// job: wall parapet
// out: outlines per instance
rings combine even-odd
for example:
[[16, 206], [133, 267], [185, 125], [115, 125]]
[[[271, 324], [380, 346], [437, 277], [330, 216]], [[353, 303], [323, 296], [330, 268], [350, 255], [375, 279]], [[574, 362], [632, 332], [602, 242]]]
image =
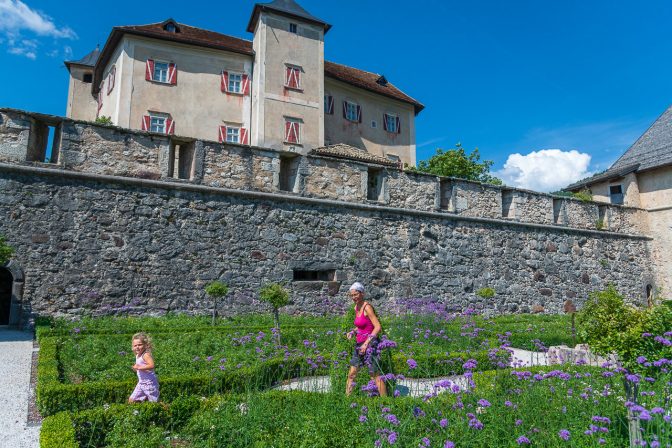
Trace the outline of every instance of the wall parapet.
[[581, 233], [618, 234], [627, 237], [639, 237], [648, 232], [643, 209], [598, 203], [508, 187], [405, 171], [391, 167], [321, 155], [300, 155], [268, 148], [200, 140], [141, 131], [0, 107], [0, 161], [2, 170], [27, 170], [44, 175], [55, 174], [118, 182], [122, 181], [154, 187], [163, 186], [236, 194], [243, 192], [272, 196], [279, 199], [346, 205], [364, 209], [393, 211], [453, 219], [538, 228], [573, 230]]

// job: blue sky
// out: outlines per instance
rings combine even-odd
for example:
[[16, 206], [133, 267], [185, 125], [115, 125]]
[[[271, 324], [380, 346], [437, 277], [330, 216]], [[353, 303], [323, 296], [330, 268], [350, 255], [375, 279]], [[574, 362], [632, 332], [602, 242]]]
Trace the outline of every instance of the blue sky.
[[[440, 1], [298, 0], [305, 9], [333, 25], [325, 40], [326, 59], [386, 75], [388, 80], [427, 106], [416, 119], [418, 159], [430, 157], [438, 147], [449, 148], [460, 141], [468, 150], [478, 146], [483, 157], [494, 161], [494, 168], [509, 184], [549, 191], [589, 173], [606, 169], [672, 102], [672, 2], [666, 1], [485, 1]], [[244, 0], [223, 2], [185, 1], [92, 3], [88, 1], [0, 0], [0, 105], [62, 115], [66, 112], [67, 74], [62, 59], [79, 58], [106, 40], [112, 26], [151, 23], [171, 17], [180, 22], [251, 40], [245, 29], [255, 1]]]

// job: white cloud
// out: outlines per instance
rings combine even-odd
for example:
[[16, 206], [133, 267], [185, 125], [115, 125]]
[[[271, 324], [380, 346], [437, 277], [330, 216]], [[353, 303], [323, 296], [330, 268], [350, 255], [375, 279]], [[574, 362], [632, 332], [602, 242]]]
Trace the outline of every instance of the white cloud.
[[38, 11], [32, 9], [20, 0], [0, 0], [0, 31], [12, 35], [16, 35], [23, 31], [29, 31], [42, 36], [48, 36], [58, 38], [74, 39], [77, 37], [74, 31], [67, 26], [57, 27], [50, 17]]
[[526, 155], [516, 153], [510, 154], [502, 169], [493, 173], [497, 177], [501, 178], [507, 185], [545, 192], [555, 191], [590, 175], [588, 169], [591, 159], [589, 154], [581, 153], [576, 150], [564, 151], [560, 149], [544, 149], [533, 151]]
[[[0, 0], [0, 42], [4, 43], [6, 40], [8, 53], [26, 57], [33, 60], [37, 58], [37, 52], [40, 42], [35, 39], [22, 37], [27, 33], [43, 37], [50, 37], [56, 39], [76, 39], [77, 35], [72, 29], [66, 26], [57, 26], [50, 17], [38, 11], [32, 9], [20, 0]], [[54, 51], [46, 53], [51, 55]]]

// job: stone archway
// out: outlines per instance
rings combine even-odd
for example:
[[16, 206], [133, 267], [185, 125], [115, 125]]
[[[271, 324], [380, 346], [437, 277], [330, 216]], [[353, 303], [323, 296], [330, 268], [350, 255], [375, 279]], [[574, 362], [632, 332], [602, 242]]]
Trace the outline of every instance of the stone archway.
[[11, 307], [12, 303], [13, 277], [7, 268], [0, 268], [0, 326], [10, 325]]
[[0, 266], [0, 325], [7, 325], [17, 327], [21, 326], [24, 317], [23, 296], [24, 276], [23, 271], [16, 261], [12, 260], [4, 266]]

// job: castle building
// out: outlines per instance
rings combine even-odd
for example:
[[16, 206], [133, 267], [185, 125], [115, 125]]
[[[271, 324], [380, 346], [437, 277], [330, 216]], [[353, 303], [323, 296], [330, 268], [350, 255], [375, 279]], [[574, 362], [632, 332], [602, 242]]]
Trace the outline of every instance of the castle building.
[[254, 6], [247, 28], [254, 38], [250, 41], [186, 25], [171, 19], [148, 25], [114, 27], [102, 49], [93, 51], [80, 60], [66, 62], [70, 75], [70, 80], [66, 115], [73, 119], [90, 121], [107, 116], [114, 125], [183, 137], [264, 147], [297, 154], [308, 154], [312, 149], [341, 144], [401, 163], [416, 164], [415, 117], [424, 106], [390, 83], [384, 76], [324, 60], [325, 36], [332, 26], [309, 13], [292, 0], [275, 0]]
[[[652, 257], [659, 273], [661, 293], [669, 298], [672, 287], [672, 255], [670, 248], [672, 244], [672, 105], [629, 147], [623, 155], [614, 162], [610, 168], [603, 172], [568, 186], [565, 190], [575, 192], [586, 190], [590, 192], [594, 201], [635, 208], [644, 210], [643, 218], [645, 227], [653, 238]], [[656, 292], [650, 291], [652, 295]]]

